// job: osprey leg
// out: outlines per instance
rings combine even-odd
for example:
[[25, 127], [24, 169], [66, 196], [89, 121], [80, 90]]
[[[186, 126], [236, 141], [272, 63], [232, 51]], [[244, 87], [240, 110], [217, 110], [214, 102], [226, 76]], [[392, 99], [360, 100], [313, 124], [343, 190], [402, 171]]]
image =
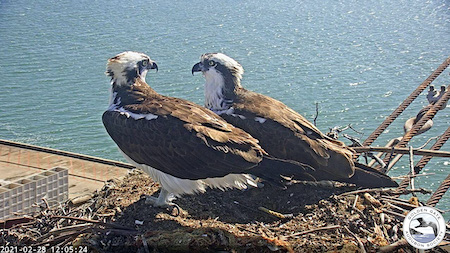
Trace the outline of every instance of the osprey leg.
[[175, 198], [172, 193], [170, 193], [166, 190], [162, 188], [158, 197], [158, 198], [151, 196], [146, 196], [146, 199], [145, 204], [151, 204], [155, 207], [163, 207], [174, 206], [177, 204], [172, 203], [172, 199], [173, 201]]

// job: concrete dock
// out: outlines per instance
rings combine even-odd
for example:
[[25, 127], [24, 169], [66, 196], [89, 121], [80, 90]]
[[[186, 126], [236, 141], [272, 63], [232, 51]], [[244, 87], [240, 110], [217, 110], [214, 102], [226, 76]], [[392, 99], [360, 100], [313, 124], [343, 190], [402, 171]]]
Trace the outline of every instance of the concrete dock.
[[0, 139], [0, 184], [5, 184], [11, 181], [19, 180], [22, 178], [48, 170], [55, 167], [63, 167], [68, 169], [69, 173], [69, 199], [91, 193], [96, 190], [101, 188], [107, 180], [115, 178], [120, 178], [126, 175], [129, 170], [133, 168], [130, 164], [79, 154], [58, 150], [9, 141]]

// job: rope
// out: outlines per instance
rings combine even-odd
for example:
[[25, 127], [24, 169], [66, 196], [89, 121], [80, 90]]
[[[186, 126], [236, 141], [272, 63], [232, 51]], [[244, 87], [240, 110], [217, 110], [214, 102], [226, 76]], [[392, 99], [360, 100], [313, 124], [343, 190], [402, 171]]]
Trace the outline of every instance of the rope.
[[[439, 110], [439, 108], [442, 108], [444, 104], [448, 103], [447, 102], [450, 98], [450, 89], [447, 89], [443, 96], [428, 110], [425, 114], [413, 127], [410, 131], [406, 132], [400, 142], [395, 145], [395, 148], [401, 148], [405, 147], [408, 142], [413, 138], [428, 120], [433, 119], [433, 118]], [[394, 165], [397, 160], [399, 159], [395, 159], [395, 163], [393, 160], [386, 168], [381, 169], [382, 173], [387, 173]], [[386, 163], [388, 163], [391, 157], [387, 155], [383, 160]]]
[[428, 201], [426, 203], [427, 207], [428, 206], [434, 207], [439, 201], [447, 191], [450, 187], [450, 173], [446, 178], [432, 195]]
[[434, 72], [405, 99], [391, 115], [387, 117], [379, 127], [363, 142], [363, 146], [370, 146], [387, 127], [407, 108], [421, 93], [424, 90], [450, 65], [450, 57], [448, 57]]
[[[450, 137], [450, 127], [447, 128], [447, 129], [430, 149], [435, 151], [440, 150], [440, 149], [446, 142]], [[434, 156], [428, 155], [430, 156], [424, 156], [418, 161], [414, 167], [414, 171], [417, 175], [433, 157]], [[409, 179], [408, 177], [404, 179], [403, 179], [398, 188], [399, 190], [403, 190], [407, 188], [409, 185]], [[407, 174], [410, 175], [412, 174]]]

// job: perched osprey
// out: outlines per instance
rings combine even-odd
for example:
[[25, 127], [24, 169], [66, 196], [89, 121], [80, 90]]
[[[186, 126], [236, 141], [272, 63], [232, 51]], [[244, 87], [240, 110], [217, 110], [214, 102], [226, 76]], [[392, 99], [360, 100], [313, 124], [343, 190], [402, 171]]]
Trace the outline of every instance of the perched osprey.
[[[127, 51], [108, 59], [106, 74], [111, 77], [111, 95], [109, 108], [104, 113], [102, 118], [104, 126], [123, 154], [130, 162], [150, 175], [153, 179], [161, 184], [162, 188], [158, 198], [147, 197], [147, 203], [151, 202], [155, 206], [161, 206], [172, 205], [171, 201], [175, 196], [204, 192], [207, 187], [214, 187], [222, 189], [231, 188], [243, 189], [256, 183], [249, 174], [269, 179], [279, 177], [279, 171], [285, 171], [293, 170], [302, 175], [305, 170], [304, 166], [296, 162], [288, 162], [268, 157], [267, 153], [259, 146], [258, 141], [249, 134], [227, 122], [208, 109], [186, 100], [160, 95], [145, 82], [145, 77], [148, 70], [153, 69], [158, 69], [156, 64], [145, 54]], [[312, 178], [305, 172], [305, 177]]]
[[[430, 85], [429, 88], [427, 95], [427, 99], [430, 104], [434, 104], [438, 101], [439, 101], [441, 97], [445, 94], [446, 90], [446, 86], [445, 85], [441, 85], [439, 91], [437, 91], [433, 85]], [[448, 101], [439, 108], [437, 109], [441, 110], [445, 109], [448, 103]]]
[[427, 95], [427, 99], [430, 104], [433, 104], [438, 101], [439, 97], [438, 98], [439, 94], [438, 92], [435, 88], [434, 85], [430, 85], [429, 88]]
[[242, 129], [258, 139], [261, 146], [272, 156], [282, 159], [294, 160], [311, 166], [315, 171], [311, 173], [317, 180], [333, 180], [352, 183], [366, 187], [393, 187], [398, 185], [392, 179], [376, 170], [360, 164], [356, 166], [353, 161], [354, 151], [350, 148], [346, 147], [342, 142], [334, 140], [321, 133], [316, 127], [299, 114], [281, 102], [270, 97], [247, 90], [241, 86], [241, 79], [244, 71], [241, 65], [233, 59], [221, 53], [209, 53], [201, 56], [200, 62], [193, 66], [192, 73], [202, 71], [206, 80], [204, 92], [205, 96], [205, 106], [224, 118], [228, 122]]

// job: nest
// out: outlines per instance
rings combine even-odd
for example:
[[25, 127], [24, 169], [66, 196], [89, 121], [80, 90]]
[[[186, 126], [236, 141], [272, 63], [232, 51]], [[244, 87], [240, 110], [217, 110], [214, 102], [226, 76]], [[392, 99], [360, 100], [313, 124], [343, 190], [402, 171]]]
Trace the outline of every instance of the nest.
[[[244, 190], [231, 190], [224, 192], [212, 189], [203, 194], [187, 196], [174, 201], [181, 208], [156, 208], [145, 204], [145, 195], [158, 195], [159, 185], [140, 171], [134, 170], [122, 180], [113, 180], [106, 182], [103, 188], [88, 196], [62, 204], [55, 208], [41, 206], [41, 211], [29, 216], [23, 216], [2, 222], [0, 244], [7, 246], [54, 246], [63, 247], [67, 245], [86, 248], [91, 252], [209, 252], [213, 251], [244, 252], [366, 252], [399, 250], [409, 252], [415, 251], [402, 238], [402, 221], [407, 211], [419, 205], [417, 199], [406, 200], [398, 199], [399, 195], [410, 192], [387, 189], [357, 190], [349, 185], [334, 183], [323, 184], [292, 181], [285, 190], [267, 184], [263, 187]], [[440, 253], [441, 248], [437, 247], [435, 251]]]

